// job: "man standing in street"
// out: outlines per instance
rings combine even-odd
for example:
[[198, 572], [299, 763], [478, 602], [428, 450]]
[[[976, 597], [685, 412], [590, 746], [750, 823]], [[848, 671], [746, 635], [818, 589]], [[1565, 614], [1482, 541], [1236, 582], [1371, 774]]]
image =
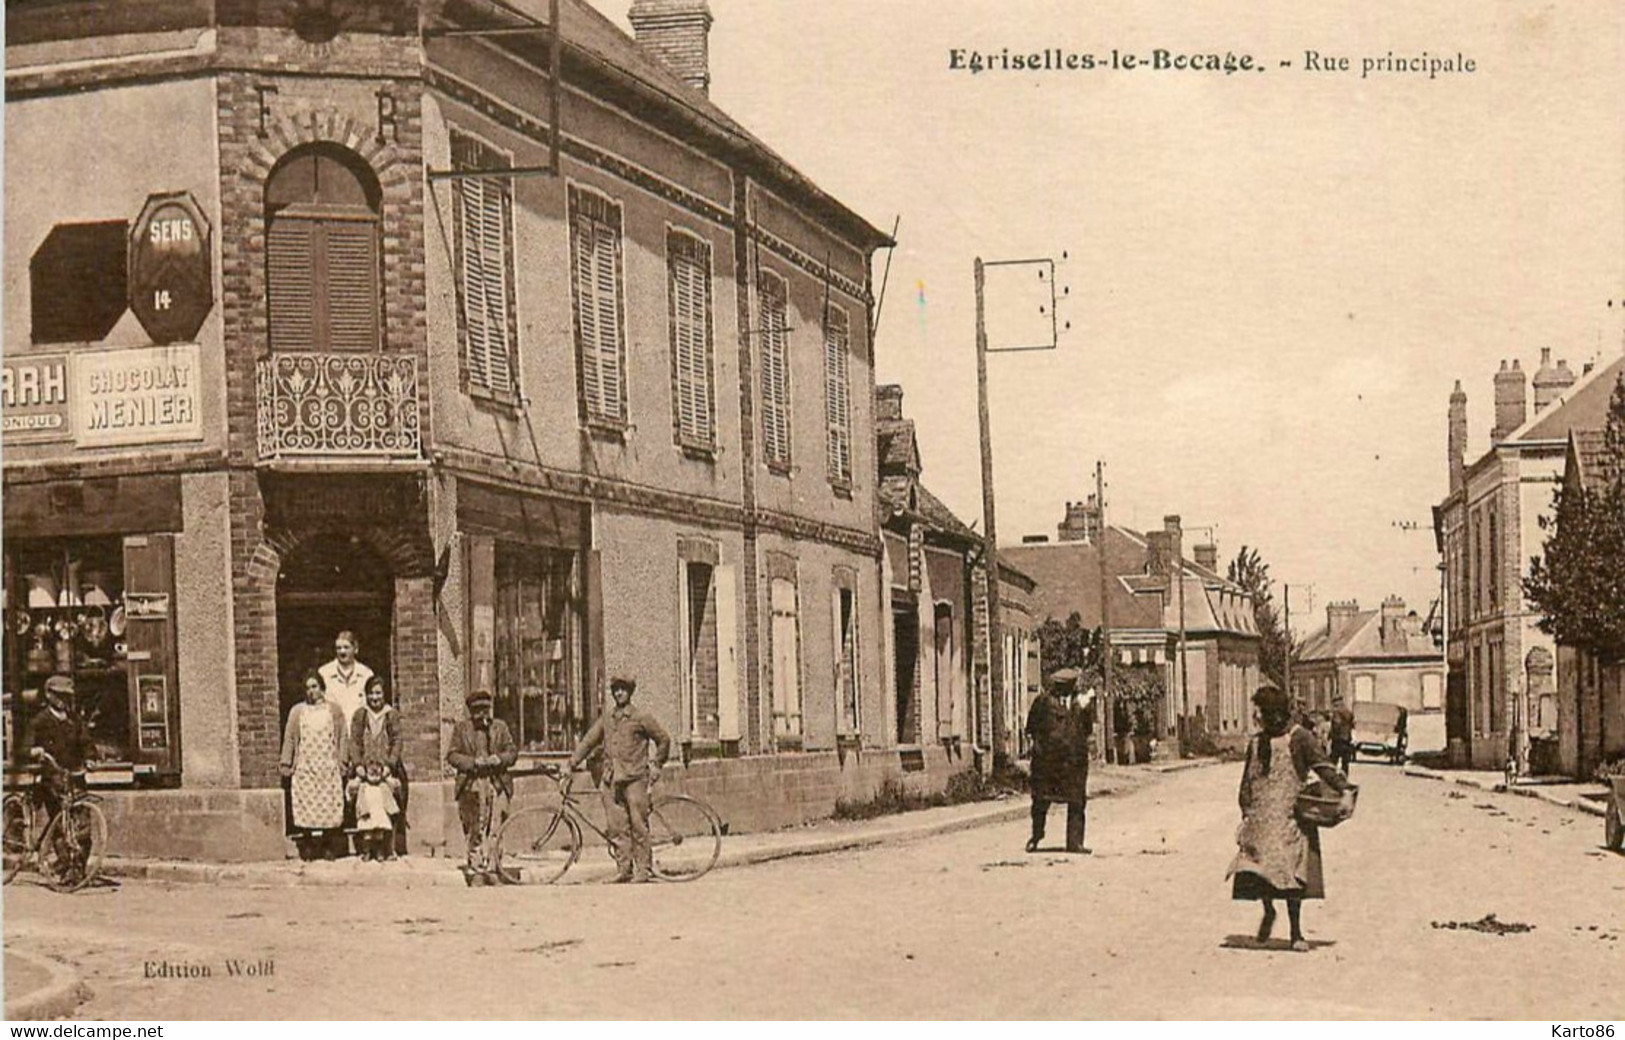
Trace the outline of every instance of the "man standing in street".
[[1074, 668], [1064, 668], [1051, 675], [1050, 687], [1035, 700], [1028, 715], [1026, 731], [1032, 742], [1030, 785], [1032, 796], [1032, 831], [1025, 850], [1035, 852], [1044, 838], [1049, 807], [1053, 801], [1067, 804], [1067, 852], [1087, 854], [1091, 851], [1084, 846], [1086, 816], [1089, 740], [1093, 728], [1096, 693], [1092, 688], [1081, 700], [1076, 696], [1080, 672]]
[[[600, 744], [603, 750], [603, 771], [599, 782], [611, 848], [618, 867], [615, 883], [644, 883], [651, 880], [652, 853], [649, 836], [650, 784], [658, 779], [670, 752], [670, 736], [650, 712], [631, 705], [637, 682], [630, 677], [616, 676], [609, 685], [614, 704], [595, 721], [573, 753], [569, 766], [572, 774]], [[649, 743], [654, 742], [654, 762], [649, 761]]]
[[466, 699], [468, 718], [458, 721], [454, 727], [446, 760], [457, 773], [454, 793], [465, 838], [470, 885], [479, 877], [488, 877], [490, 868], [486, 841], [506, 817], [513, 790], [513, 783], [508, 771], [517, 760], [517, 745], [504, 721], [493, 718], [493, 699], [488, 691], [474, 691]]
[[1330, 757], [1347, 777], [1355, 755], [1353, 739], [1355, 723], [1354, 714], [1345, 704], [1340, 694], [1333, 697], [1333, 707], [1330, 729]]

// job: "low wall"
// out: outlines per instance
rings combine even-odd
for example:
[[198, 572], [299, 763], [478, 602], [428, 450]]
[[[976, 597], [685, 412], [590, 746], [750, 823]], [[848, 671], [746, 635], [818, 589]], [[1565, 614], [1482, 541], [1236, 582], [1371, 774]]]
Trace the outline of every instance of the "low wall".
[[[732, 833], [774, 830], [830, 818], [838, 800], [864, 801], [872, 797], [887, 778], [896, 778], [911, 793], [941, 792], [953, 774], [973, 768], [971, 756], [938, 745], [912, 751], [867, 749], [704, 760], [668, 764], [657, 791], [692, 794], [713, 805]], [[278, 789], [188, 791], [102, 791], [109, 824], [111, 855], [139, 858], [231, 862], [275, 860], [293, 856], [293, 844], [284, 837], [284, 794]], [[410, 854], [462, 857], [464, 849], [451, 778], [413, 781], [407, 806]], [[555, 790], [553, 781], [543, 776], [517, 776], [515, 806], [542, 799]], [[576, 779], [583, 809], [595, 822], [602, 823], [599, 798], [585, 774]]]

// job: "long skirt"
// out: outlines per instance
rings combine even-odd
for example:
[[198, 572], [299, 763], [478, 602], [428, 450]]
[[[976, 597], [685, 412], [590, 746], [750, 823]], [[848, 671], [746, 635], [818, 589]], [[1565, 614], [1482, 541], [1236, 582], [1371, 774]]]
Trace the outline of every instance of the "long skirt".
[[1322, 857], [1317, 827], [1307, 826], [1302, 828], [1307, 839], [1308, 851], [1303, 870], [1304, 884], [1296, 888], [1278, 888], [1261, 875], [1238, 864], [1234, 869], [1232, 899], [1253, 901], [1268, 898], [1320, 900], [1325, 897]]

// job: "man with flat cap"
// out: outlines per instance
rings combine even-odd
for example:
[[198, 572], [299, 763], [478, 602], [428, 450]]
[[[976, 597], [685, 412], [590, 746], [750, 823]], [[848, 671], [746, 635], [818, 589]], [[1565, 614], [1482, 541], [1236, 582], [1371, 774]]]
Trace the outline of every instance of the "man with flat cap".
[[[601, 745], [604, 766], [599, 783], [607, 824], [606, 828], [618, 870], [615, 883], [644, 883], [651, 880], [652, 853], [649, 834], [650, 784], [657, 780], [670, 752], [670, 736], [650, 712], [630, 704], [637, 685], [632, 677], [621, 675], [609, 682], [614, 705], [604, 712], [583, 737], [571, 757], [570, 770], [574, 771]], [[654, 761], [650, 762], [649, 745], [654, 744]]]
[[1030, 784], [1032, 797], [1031, 834], [1025, 850], [1035, 852], [1044, 838], [1049, 807], [1053, 801], [1067, 804], [1067, 852], [1087, 854], [1090, 850], [1084, 846], [1088, 772], [1089, 738], [1093, 728], [1095, 692], [1092, 688], [1081, 700], [1076, 694], [1080, 673], [1076, 668], [1062, 668], [1051, 675], [1049, 687], [1036, 698], [1030, 710], [1025, 729], [1032, 742]]
[[25, 740], [30, 760], [41, 764], [40, 781], [35, 787], [35, 796], [51, 817], [58, 812], [75, 786], [83, 786], [87, 763], [95, 754], [95, 747], [78, 713], [71, 704], [76, 692], [72, 676], [58, 674], [48, 677], [43, 688], [44, 707], [32, 715]]
[[505, 818], [514, 787], [508, 771], [517, 760], [517, 747], [510, 730], [503, 721], [493, 717], [493, 699], [489, 692], [477, 690], [466, 697], [468, 716], [454, 726], [446, 761], [456, 772], [455, 796], [466, 844], [470, 884], [474, 882], [474, 875], [487, 875], [489, 871], [485, 842]]

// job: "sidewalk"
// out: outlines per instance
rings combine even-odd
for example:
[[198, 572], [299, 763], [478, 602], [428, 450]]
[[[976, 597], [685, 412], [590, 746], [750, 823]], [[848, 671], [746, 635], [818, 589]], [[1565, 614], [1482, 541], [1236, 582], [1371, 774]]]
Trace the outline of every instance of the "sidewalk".
[[[793, 857], [825, 854], [923, 838], [1027, 818], [1030, 802], [1024, 794], [999, 799], [903, 813], [861, 821], [827, 820], [795, 829], [725, 836], [717, 868], [737, 867]], [[460, 858], [413, 856], [383, 864], [352, 859], [306, 862], [289, 860], [239, 864], [109, 858], [104, 872], [118, 877], [175, 883], [230, 884], [271, 887], [302, 886], [465, 887]], [[1127, 793], [1163, 774], [1218, 764], [1218, 759], [1193, 759], [1128, 767], [1096, 766], [1091, 775], [1091, 798]], [[609, 878], [615, 867], [602, 846], [589, 833], [580, 858], [560, 884], [600, 882]]]
[[1609, 791], [1604, 785], [1595, 783], [1560, 782], [1548, 783], [1543, 780], [1516, 783], [1509, 788], [1502, 773], [1489, 771], [1437, 770], [1415, 765], [1406, 765], [1403, 770], [1405, 775], [1435, 780], [1443, 780], [1485, 791], [1507, 793], [1536, 799], [1562, 807], [1601, 816], [1605, 813], [1603, 797]]

